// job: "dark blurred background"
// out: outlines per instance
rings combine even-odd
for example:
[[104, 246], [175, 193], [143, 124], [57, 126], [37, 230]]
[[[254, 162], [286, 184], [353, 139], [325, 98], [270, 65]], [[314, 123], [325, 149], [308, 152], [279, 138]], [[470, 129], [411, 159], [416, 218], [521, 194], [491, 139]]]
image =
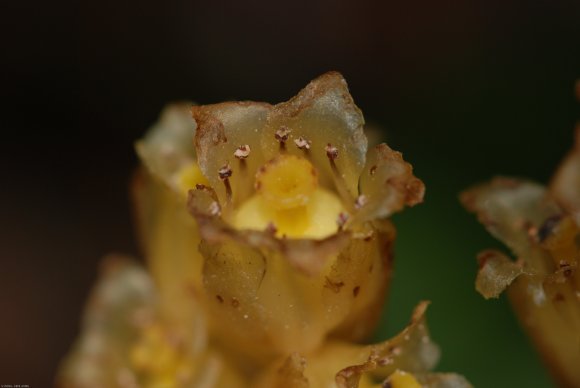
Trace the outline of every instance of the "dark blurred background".
[[431, 2], [297, 1], [287, 2], [253, 1], [127, 2], [106, 0], [55, 11], [50, 5], [13, 4], [14, 17], [4, 12], [4, 47], [2, 81], [9, 100], [1, 119], [0, 278], [0, 383], [50, 387], [56, 367], [77, 334], [83, 305], [96, 276], [100, 258], [111, 251], [138, 255], [133, 229], [128, 191], [130, 176], [137, 163], [132, 146], [168, 101], [187, 99], [206, 104], [234, 98], [279, 102], [290, 98], [312, 78], [330, 69], [342, 72], [356, 101], [368, 121], [380, 125], [390, 146], [403, 152], [427, 186], [426, 203], [394, 217], [399, 230], [395, 278], [377, 339], [395, 333], [406, 324], [413, 306], [421, 299], [433, 300], [428, 314], [433, 338], [444, 348], [439, 370], [463, 372], [477, 387], [552, 386], [529, 342], [521, 332], [505, 298], [487, 302], [475, 292], [476, 253], [486, 247], [501, 247], [458, 205], [457, 196], [463, 188], [497, 174], [525, 176], [545, 183], [571, 144], [574, 124], [580, 116], [574, 97], [574, 81], [580, 77], [580, 2], [574, 1], [444, 1]]

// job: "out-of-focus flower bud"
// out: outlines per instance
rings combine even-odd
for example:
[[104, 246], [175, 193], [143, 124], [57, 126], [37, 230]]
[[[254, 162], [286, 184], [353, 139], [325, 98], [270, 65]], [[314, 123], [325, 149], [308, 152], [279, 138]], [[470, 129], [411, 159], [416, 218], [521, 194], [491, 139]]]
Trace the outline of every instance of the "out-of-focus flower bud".
[[506, 288], [513, 306], [522, 324], [528, 331], [556, 380], [563, 386], [580, 386], [580, 272], [577, 267], [580, 257], [580, 127], [576, 135], [576, 146], [557, 171], [549, 187], [520, 179], [497, 178], [491, 182], [469, 189], [461, 195], [462, 202], [467, 209], [477, 214], [480, 221], [494, 236], [506, 244], [516, 257], [515, 261], [500, 252], [488, 250], [478, 256], [479, 268], [475, 287], [486, 298], [497, 297]]

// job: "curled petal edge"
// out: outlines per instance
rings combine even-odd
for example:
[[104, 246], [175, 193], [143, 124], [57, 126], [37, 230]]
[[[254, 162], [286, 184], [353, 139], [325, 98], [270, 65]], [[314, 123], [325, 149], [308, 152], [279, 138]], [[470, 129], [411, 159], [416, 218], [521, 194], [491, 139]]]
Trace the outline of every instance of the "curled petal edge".
[[421, 180], [414, 176], [412, 165], [403, 160], [402, 153], [392, 150], [387, 144], [383, 143], [372, 148], [369, 152], [366, 165], [362, 173], [359, 184], [361, 195], [365, 196], [366, 202], [353, 218], [352, 224], [358, 224], [378, 218], [386, 218], [408, 206], [412, 207], [422, 202], [425, 191], [425, 185]]
[[478, 256], [479, 270], [476, 279], [476, 289], [485, 299], [496, 298], [519, 276], [524, 272], [522, 262], [515, 262], [501, 252], [490, 250], [482, 251]]

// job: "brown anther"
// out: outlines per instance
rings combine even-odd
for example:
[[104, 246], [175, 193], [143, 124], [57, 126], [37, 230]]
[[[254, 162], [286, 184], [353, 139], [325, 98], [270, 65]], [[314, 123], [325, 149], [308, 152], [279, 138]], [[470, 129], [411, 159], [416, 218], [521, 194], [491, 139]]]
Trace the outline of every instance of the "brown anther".
[[229, 179], [232, 175], [232, 170], [228, 162], [225, 165], [218, 170], [219, 177], [224, 183], [224, 184], [226, 190], [226, 194], [228, 201], [230, 201], [232, 197], [232, 191]]
[[354, 206], [357, 210], [361, 208], [366, 204], [368, 203], [368, 199], [363, 193], [356, 198]]
[[211, 216], [219, 216], [221, 213], [221, 208], [218, 202], [214, 201], [209, 205], [209, 209], [208, 210]]
[[234, 156], [238, 159], [242, 160], [247, 158], [249, 155], [251, 151], [251, 149], [249, 145], [242, 145], [238, 147], [234, 153]]
[[348, 220], [349, 219], [349, 215], [347, 213], [341, 212], [338, 216], [336, 221], [338, 226], [339, 230], [343, 230], [342, 229]]
[[291, 132], [291, 129], [285, 126], [281, 126], [275, 133], [275, 139], [278, 140], [281, 144], [285, 143], [288, 139]]
[[228, 162], [225, 165], [218, 170], [219, 177], [221, 180], [225, 180], [232, 176], [232, 170]]
[[373, 165], [370, 169], [369, 172], [372, 177], [376, 172], [377, 168], [378, 168], [377, 165]]
[[326, 154], [329, 159], [329, 160], [333, 161], [338, 158], [338, 149], [330, 144], [329, 142], [325, 148]]
[[206, 185], [202, 184], [198, 184], [200, 183], [196, 184], [196, 186], [195, 186], [197, 190], [204, 190], [206, 189]]
[[299, 149], [304, 150], [309, 150], [311, 146], [311, 141], [304, 138], [300, 136], [300, 137], [294, 140], [294, 142]]

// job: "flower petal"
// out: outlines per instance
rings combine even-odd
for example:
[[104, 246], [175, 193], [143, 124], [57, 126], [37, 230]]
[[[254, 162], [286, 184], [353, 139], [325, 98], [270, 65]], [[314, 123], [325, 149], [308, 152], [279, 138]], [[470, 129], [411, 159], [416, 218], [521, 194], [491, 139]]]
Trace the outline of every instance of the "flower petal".
[[101, 386], [117, 386], [119, 379], [136, 379], [130, 368], [128, 350], [132, 343], [137, 339], [140, 321], [153, 315], [155, 296], [153, 285], [145, 271], [133, 262], [125, 258], [112, 256], [105, 260], [100, 278], [92, 293], [84, 315], [82, 331], [72, 350], [63, 363], [58, 378], [59, 386], [79, 388]]
[[414, 176], [412, 166], [403, 160], [401, 153], [393, 150], [384, 143], [376, 146], [369, 151], [368, 160], [360, 178], [360, 191], [366, 198], [366, 202], [355, 216], [353, 223], [360, 223], [377, 218], [386, 218], [399, 211], [405, 206], [413, 206], [423, 201], [425, 188], [423, 182]]
[[[267, 116], [272, 108], [269, 104], [252, 102], [229, 102], [220, 104], [192, 107], [192, 114], [198, 127], [195, 139], [195, 144], [199, 166], [207, 179], [218, 195], [221, 204], [226, 204], [228, 200], [225, 187], [218, 173], [225, 165], [231, 169], [230, 185], [234, 188], [232, 200], [234, 204], [239, 204], [253, 192], [254, 178], [255, 172], [265, 161], [261, 151], [260, 139]], [[251, 151], [246, 159], [238, 159], [235, 154], [239, 147], [248, 145]]]
[[[269, 115], [262, 134], [262, 146], [264, 154], [267, 159], [272, 158], [280, 152], [280, 145], [275, 135], [283, 126], [291, 131], [288, 140], [287, 151], [299, 155], [305, 155], [304, 151], [294, 146], [294, 140], [305, 139], [311, 142], [310, 150], [306, 153], [318, 170], [321, 177], [333, 177], [343, 181], [352, 198], [356, 197], [358, 190], [358, 178], [364, 166], [367, 147], [367, 140], [363, 131], [364, 119], [361, 112], [353, 101], [344, 78], [338, 72], [329, 72], [312, 81], [292, 99], [286, 102], [275, 105]], [[337, 173], [333, 170], [326, 152], [326, 147], [330, 144], [337, 149], [338, 155], [334, 161]]]
[[288, 357], [275, 362], [258, 377], [255, 386], [260, 387], [284, 387], [285, 376], [294, 376], [309, 385], [302, 385], [313, 388], [333, 387], [340, 388], [375, 387], [378, 382], [390, 377], [395, 371], [404, 370], [410, 372], [426, 387], [471, 387], [463, 377], [452, 374], [432, 374], [428, 371], [434, 367], [439, 357], [439, 348], [431, 342], [424, 319], [424, 315], [428, 302], [422, 302], [415, 310], [410, 324], [400, 333], [392, 339], [376, 345], [358, 345], [341, 342], [327, 342], [318, 351], [302, 356], [293, 353]]
[[179, 174], [183, 168], [194, 163], [195, 159], [194, 149], [192, 145], [196, 124], [191, 117], [190, 111], [191, 103], [175, 103], [164, 108], [157, 123], [150, 128], [144, 138], [138, 141], [135, 146], [140, 159], [150, 173], [159, 179], [176, 192], [181, 192]]
[[550, 185], [550, 189], [551, 193], [559, 204], [574, 217], [576, 223], [580, 228], [580, 125], [576, 130], [576, 143], [574, 149], [565, 159], [559, 168], [556, 172]]
[[546, 189], [541, 185], [527, 181], [507, 178], [496, 178], [489, 183], [474, 187], [462, 193], [460, 198], [465, 208], [477, 214], [479, 220], [491, 234], [503, 242], [513, 251], [515, 255], [524, 259], [529, 270], [545, 273], [553, 272], [552, 262], [538, 246], [538, 234], [546, 221], [561, 214], [559, 207], [552, 201], [546, 198]]
[[492, 298], [497, 298], [517, 277], [523, 273], [523, 269], [521, 263], [516, 263], [500, 252], [490, 250], [482, 252], [478, 255], [479, 269], [476, 280], [476, 290], [487, 299]]
[[328, 333], [340, 338], [363, 339], [374, 328], [387, 287], [392, 266], [392, 244], [395, 234], [392, 225], [386, 221], [370, 235], [353, 239], [349, 232], [340, 232], [322, 240], [279, 239], [267, 231], [239, 231], [226, 224], [215, 211], [216, 197], [208, 187], [200, 187], [191, 191], [189, 201], [190, 210], [199, 223], [203, 239], [200, 251], [205, 259], [203, 273], [204, 285], [215, 326], [219, 327], [220, 337], [229, 339], [236, 349], [259, 356], [264, 353], [268, 355], [286, 354], [290, 351], [310, 351], [320, 344]]

